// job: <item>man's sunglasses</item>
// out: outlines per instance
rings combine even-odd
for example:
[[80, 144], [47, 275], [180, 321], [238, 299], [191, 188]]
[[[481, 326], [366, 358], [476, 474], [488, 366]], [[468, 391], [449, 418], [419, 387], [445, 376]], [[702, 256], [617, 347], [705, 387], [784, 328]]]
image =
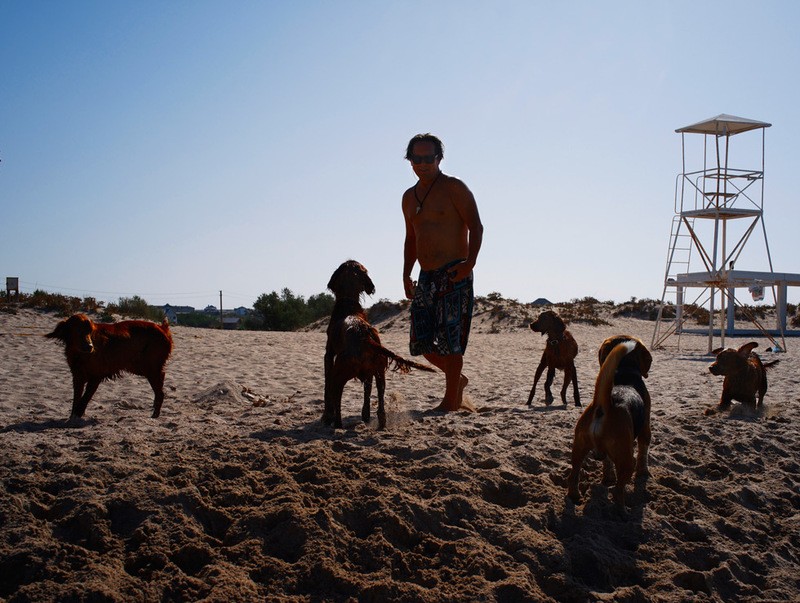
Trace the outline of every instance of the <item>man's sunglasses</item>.
[[417, 165], [422, 163], [429, 164], [433, 164], [437, 158], [437, 154], [427, 155], [418, 155], [410, 154], [409, 159], [412, 163]]

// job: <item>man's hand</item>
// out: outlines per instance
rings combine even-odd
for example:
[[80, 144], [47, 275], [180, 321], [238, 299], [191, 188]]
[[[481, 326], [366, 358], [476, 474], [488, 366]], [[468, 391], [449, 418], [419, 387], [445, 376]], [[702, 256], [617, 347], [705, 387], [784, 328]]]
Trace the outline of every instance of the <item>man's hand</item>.
[[463, 261], [448, 269], [448, 275], [451, 281], [455, 282], [460, 281], [468, 277], [471, 273], [474, 267], [465, 261]]
[[417, 281], [413, 281], [410, 276], [403, 276], [404, 289], [405, 293], [407, 299], [413, 300], [415, 292]]

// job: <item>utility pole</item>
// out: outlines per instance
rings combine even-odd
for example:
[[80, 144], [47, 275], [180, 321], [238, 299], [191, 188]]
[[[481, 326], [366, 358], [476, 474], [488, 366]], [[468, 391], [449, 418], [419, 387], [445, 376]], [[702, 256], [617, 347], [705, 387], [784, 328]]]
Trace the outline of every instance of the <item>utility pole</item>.
[[222, 300], [222, 290], [220, 290], [220, 303], [219, 307], [220, 319], [220, 329], [224, 329], [223, 313]]

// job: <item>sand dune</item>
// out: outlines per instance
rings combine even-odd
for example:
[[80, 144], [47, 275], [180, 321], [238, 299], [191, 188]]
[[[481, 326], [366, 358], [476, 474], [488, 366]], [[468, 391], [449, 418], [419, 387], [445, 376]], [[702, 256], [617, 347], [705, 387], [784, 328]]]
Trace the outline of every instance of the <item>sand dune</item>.
[[[51, 315], [22, 310], [0, 316], [0, 595], [6, 601], [576, 601], [797, 601], [800, 593], [800, 340], [790, 340], [787, 354], [766, 353], [767, 342], [759, 339], [762, 357], [782, 360], [772, 371], [764, 410], [753, 414], [736, 405], [731, 412], [707, 417], [702, 412], [718, 400], [722, 380], [707, 373], [706, 339], [684, 335], [681, 349], [656, 350], [648, 384], [654, 404], [649, 481], [628, 491], [629, 517], [621, 518], [600, 481], [600, 463], [587, 461], [584, 504], [576, 506], [565, 500], [570, 446], [579, 408], [545, 405], [541, 388], [529, 408], [525, 404], [544, 340], [513, 319], [501, 330], [479, 318], [464, 363], [477, 413], [432, 413], [443, 390], [443, 377], [421, 373], [388, 375], [388, 429], [360, 423], [360, 385], [347, 385], [343, 407], [345, 428], [337, 431], [321, 426], [323, 333], [230, 332], [173, 327], [175, 350], [167, 372], [167, 396], [160, 419], [151, 419], [152, 394], [145, 380], [130, 376], [101, 385], [82, 422], [67, 425], [71, 395], [70, 375], [60, 346], [42, 337], [59, 320]], [[628, 333], [650, 342], [652, 322], [611, 317], [612, 326], [569, 326], [581, 346], [577, 362], [582, 400], [591, 401], [598, 343], [611, 334]], [[402, 354], [408, 349], [403, 315], [384, 321], [383, 342]]]

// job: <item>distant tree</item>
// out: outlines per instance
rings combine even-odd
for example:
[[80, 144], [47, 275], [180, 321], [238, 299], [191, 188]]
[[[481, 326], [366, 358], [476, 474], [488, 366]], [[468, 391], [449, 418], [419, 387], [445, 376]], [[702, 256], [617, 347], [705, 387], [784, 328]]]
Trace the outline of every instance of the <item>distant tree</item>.
[[239, 329], [244, 330], [264, 330], [264, 323], [263, 316], [255, 312], [250, 312], [244, 317], [243, 317], [239, 327]]
[[324, 317], [329, 316], [332, 312], [335, 301], [334, 297], [331, 295], [323, 292], [309, 297], [307, 304], [309, 315], [309, 322], [312, 322]]
[[[51, 312], [55, 312], [63, 316], [68, 316], [76, 312], [91, 313], [96, 313], [102, 310], [102, 303], [91, 297], [80, 298], [56, 293], [50, 293], [37, 289], [31, 294], [21, 293], [13, 303], [18, 303], [23, 307], [35, 308]], [[2, 301], [10, 304], [11, 300], [3, 298]]]
[[263, 329], [273, 331], [289, 331], [294, 330], [310, 322], [308, 307], [302, 296], [297, 296], [287, 288], [283, 288], [280, 295], [275, 292], [268, 294], [262, 294], [253, 305], [254, 310], [263, 317]]
[[127, 317], [136, 318], [143, 318], [157, 322], [163, 321], [164, 315], [163, 309], [151, 306], [140, 296], [135, 295], [129, 298], [123, 297], [119, 299], [117, 304], [108, 304], [107, 309], [109, 313], [117, 313]]
[[187, 313], [181, 313], [178, 318], [178, 325], [183, 326], [205, 328], [214, 328], [219, 329], [220, 323], [218, 315], [213, 315], [199, 311]]

